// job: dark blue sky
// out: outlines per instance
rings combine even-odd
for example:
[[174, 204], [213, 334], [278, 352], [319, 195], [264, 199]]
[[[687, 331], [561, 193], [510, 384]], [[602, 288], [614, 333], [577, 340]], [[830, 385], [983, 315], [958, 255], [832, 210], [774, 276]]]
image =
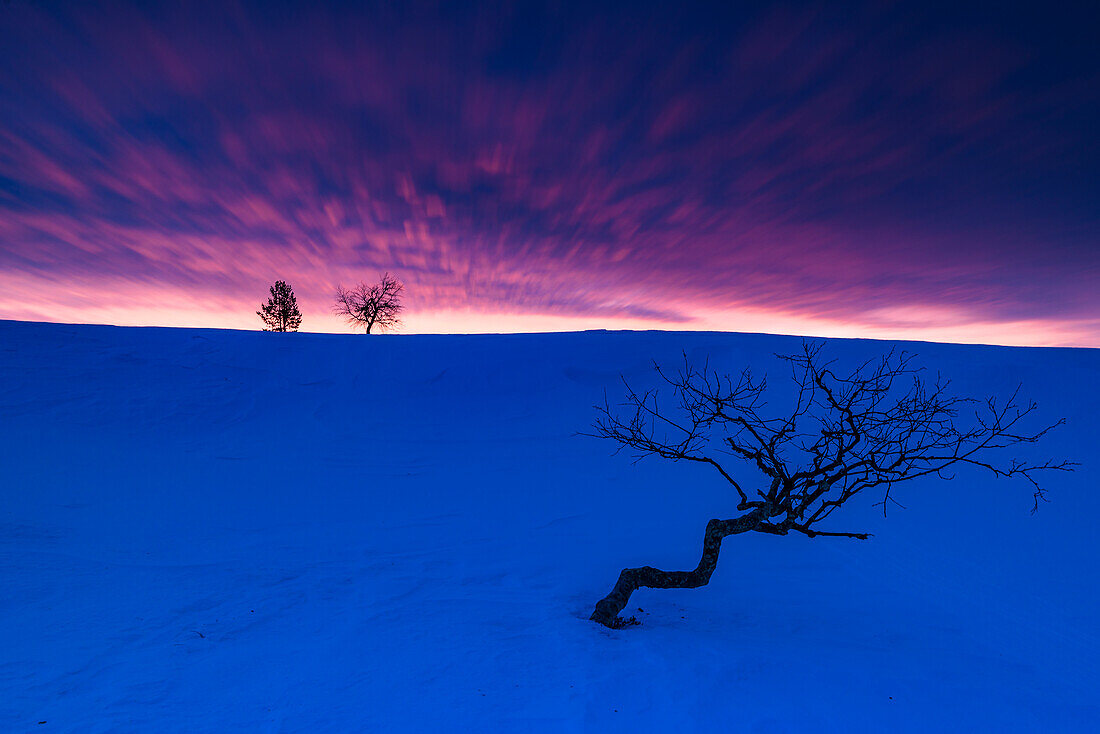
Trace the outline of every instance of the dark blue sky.
[[503, 5], [210, 3], [146, 4], [34, 3], [11, 0], [0, 33], [0, 318], [256, 327], [252, 313], [273, 278], [290, 280], [306, 310], [305, 329], [337, 329], [328, 307], [335, 285], [394, 271], [408, 282], [410, 331], [646, 326], [872, 335], [1008, 343], [1100, 345], [1100, 16], [1094, 4], [841, 3], [692, 5], [648, 4]]

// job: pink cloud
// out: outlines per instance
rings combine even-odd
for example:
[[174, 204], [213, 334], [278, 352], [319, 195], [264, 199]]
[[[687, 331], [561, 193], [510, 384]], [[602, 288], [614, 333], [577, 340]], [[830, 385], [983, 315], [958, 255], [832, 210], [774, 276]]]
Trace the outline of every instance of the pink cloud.
[[60, 19], [34, 8], [20, 8], [28, 23], [8, 31], [19, 69], [0, 89], [28, 101], [14, 122], [0, 131], [0, 178], [14, 183], [0, 190], [0, 274], [12, 294], [0, 303], [0, 317], [99, 318], [253, 326], [252, 302], [275, 277], [289, 280], [322, 326], [334, 286], [396, 270], [409, 284], [410, 324], [473, 324], [478, 314], [538, 318], [540, 323], [739, 328], [737, 320], [783, 328], [959, 335], [972, 326], [995, 341], [1015, 340], [1024, 321], [1038, 344], [1040, 324], [1075, 343], [1099, 345], [1097, 223], [1004, 191], [983, 178], [989, 169], [1026, 182], [1052, 168], [1026, 145], [1036, 133], [1022, 118], [1044, 119], [1056, 94], [1030, 95], [1010, 84], [1028, 58], [1008, 43], [935, 32], [916, 39], [841, 26], [825, 12], [776, 11], [725, 35], [663, 40], [653, 25], [629, 34], [608, 17], [564, 37], [553, 61], [523, 75], [487, 69], [505, 31], [464, 16], [453, 29], [393, 17], [385, 23], [345, 22], [321, 10], [288, 19], [234, 4], [223, 12], [199, 8], [147, 11], [124, 7], [111, 16], [84, 11]]

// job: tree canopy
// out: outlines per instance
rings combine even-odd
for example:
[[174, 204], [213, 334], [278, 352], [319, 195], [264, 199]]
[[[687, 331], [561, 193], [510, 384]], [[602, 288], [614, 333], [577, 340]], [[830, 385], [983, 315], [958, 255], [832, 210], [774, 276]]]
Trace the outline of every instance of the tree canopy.
[[400, 315], [404, 308], [401, 301], [405, 287], [398, 278], [386, 272], [377, 283], [368, 285], [362, 282], [350, 289], [338, 286], [335, 298], [334, 312], [338, 315], [344, 316], [353, 327], [362, 328], [369, 335], [374, 327], [384, 330], [396, 328], [401, 322]]
[[296, 298], [290, 285], [280, 280], [270, 287], [270, 295], [268, 301], [260, 306], [260, 310], [256, 312], [261, 318], [265, 324], [265, 330], [278, 332], [297, 331], [301, 323], [302, 317], [296, 302]]

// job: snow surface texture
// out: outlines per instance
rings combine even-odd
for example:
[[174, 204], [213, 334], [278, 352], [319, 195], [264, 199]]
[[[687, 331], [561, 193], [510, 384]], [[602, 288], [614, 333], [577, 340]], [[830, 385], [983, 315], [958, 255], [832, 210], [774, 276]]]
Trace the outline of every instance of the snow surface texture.
[[[1045, 417], [1070, 423], [1022, 456], [1061, 456], [1085, 463], [1076, 473], [1048, 476], [1051, 501], [1032, 517], [1029, 487], [965, 470], [952, 482], [920, 481], [895, 494], [906, 507], [883, 519], [869, 497], [837, 515], [834, 529], [876, 533], [871, 541], [750, 534], [728, 538], [711, 585], [698, 590], [638, 591], [628, 609], [643, 625], [612, 632], [586, 620], [624, 566], [694, 567], [707, 519], [735, 514], [735, 497], [708, 467], [611, 456], [612, 445], [573, 434], [588, 427], [605, 388], [616, 398], [620, 372], [641, 386], [652, 380], [651, 359], [674, 364], [682, 351], [733, 371], [747, 363], [781, 376], [771, 354], [798, 349], [798, 338], [739, 334], [602, 332], [498, 336], [352, 336], [0, 323], [0, 732], [704, 731], [1097, 731], [1100, 720], [1100, 555], [1097, 544], [1100, 351], [912, 344], [924, 365], [952, 377], [961, 393], [1009, 392], [1021, 380]], [[848, 364], [881, 353], [884, 342], [832, 340], [828, 350]]]

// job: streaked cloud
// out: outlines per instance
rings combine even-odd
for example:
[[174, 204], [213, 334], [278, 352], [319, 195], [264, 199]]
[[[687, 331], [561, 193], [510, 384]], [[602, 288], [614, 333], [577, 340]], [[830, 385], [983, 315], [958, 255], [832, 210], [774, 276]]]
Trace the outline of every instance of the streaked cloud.
[[954, 19], [943, 7], [746, 9], [719, 17], [666, 9], [472, 10], [417, 4], [360, 10], [193, 3], [166, 9], [14, 4], [6, 8], [0, 94], [11, 114], [0, 129], [0, 317], [258, 327], [252, 313], [274, 278], [290, 280], [305, 311], [304, 329], [343, 330], [328, 310], [335, 285], [394, 271], [408, 282], [410, 330], [495, 330], [479, 324], [630, 327], [719, 328], [1100, 346], [1100, 145], [1089, 124], [1099, 107], [1096, 56], [1051, 62], [1046, 36]]

